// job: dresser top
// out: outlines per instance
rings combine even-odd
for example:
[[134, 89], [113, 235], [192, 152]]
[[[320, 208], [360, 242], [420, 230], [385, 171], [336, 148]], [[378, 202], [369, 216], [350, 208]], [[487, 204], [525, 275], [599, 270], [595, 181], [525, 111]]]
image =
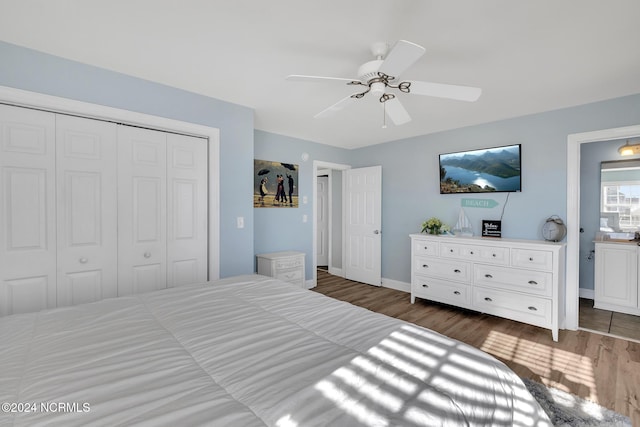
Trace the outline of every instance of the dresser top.
[[525, 244], [544, 245], [554, 247], [563, 247], [567, 244], [563, 242], [556, 242], [541, 240], [514, 239], [504, 238], [473, 236], [438, 235], [436, 235], [422, 233], [409, 234], [411, 238], [419, 238], [439, 240], [453, 242], [476, 244], [478, 243], [485, 244], [493, 244], [497, 245], [504, 244]]
[[278, 259], [297, 256], [303, 256], [304, 258], [304, 252], [294, 251], [280, 251], [282, 252], [265, 253], [261, 254], [257, 254], [256, 257], [268, 259]]

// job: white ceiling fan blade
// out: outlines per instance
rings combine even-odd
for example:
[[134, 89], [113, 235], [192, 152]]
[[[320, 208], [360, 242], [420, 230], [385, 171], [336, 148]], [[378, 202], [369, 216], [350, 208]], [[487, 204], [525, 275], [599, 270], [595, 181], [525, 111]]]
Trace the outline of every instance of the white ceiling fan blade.
[[353, 79], [333, 77], [314, 76], [304, 75], [290, 75], [286, 77], [286, 80], [291, 81], [309, 82], [330, 81], [335, 81], [347, 83], [354, 81], [358, 81], [358, 79]]
[[396, 77], [400, 75], [419, 59], [425, 52], [425, 48], [414, 43], [403, 40], [399, 40], [386, 56], [378, 71], [392, 77]]
[[482, 90], [479, 88], [466, 86], [452, 85], [428, 82], [414, 81], [415, 82], [410, 82], [409, 93], [419, 95], [423, 95], [458, 100], [472, 102], [476, 101], [480, 97]]
[[395, 125], [402, 125], [412, 120], [408, 113], [404, 107], [397, 98], [393, 98], [384, 102], [384, 107], [386, 113]]
[[341, 99], [341, 100], [315, 115], [314, 118], [322, 118], [327, 117], [344, 108], [349, 105], [357, 99], [351, 96]]

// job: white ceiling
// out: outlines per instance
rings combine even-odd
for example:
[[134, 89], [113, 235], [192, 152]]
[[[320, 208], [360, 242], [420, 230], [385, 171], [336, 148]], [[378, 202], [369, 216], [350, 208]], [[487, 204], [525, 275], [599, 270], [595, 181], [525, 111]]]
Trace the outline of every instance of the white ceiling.
[[[0, 0], [0, 40], [254, 108], [256, 129], [347, 148], [352, 148], [628, 95], [640, 92], [640, 0], [625, 0], [223, 0]], [[484, 90], [478, 102], [472, 103], [405, 94], [398, 96], [413, 119], [408, 125], [382, 127], [383, 111], [376, 97], [367, 96], [330, 118], [314, 119], [315, 114], [357, 90], [343, 84], [290, 82], [284, 80], [289, 73], [356, 78], [359, 65], [372, 59], [369, 47], [372, 42], [383, 41], [392, 44], [402, 38], [426, 47], [426, 54], [403, 75], [400, 80], [420, 80], [480, 87]]]

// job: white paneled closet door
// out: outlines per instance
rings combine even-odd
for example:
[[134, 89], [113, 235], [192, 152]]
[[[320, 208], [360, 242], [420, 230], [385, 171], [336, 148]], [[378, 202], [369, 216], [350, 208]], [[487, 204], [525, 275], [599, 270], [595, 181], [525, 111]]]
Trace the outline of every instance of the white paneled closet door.
[[118, 296], [127, 295], [166, 288], [167, 283], [167, 190], [166, 134], [158, 131], [119, 125], [118, 130]]
[[168, 217], [167, 274], [167, 286], [175, 286], [206, 281], [208, 276], [207, 266], [208, 262], [207, 254], [208, 236], [207, 164], [208, 160], [207, 143], [205, 139], [175, 134], [167, 134], [167, 184], [168, 188], [167, 213]]
[[46, 308], [56, 306], [56, 248], [55, 175], [55, 122], [53, 114], [29, 109], [0, 105], [0, 315], [37, 311]]
[[113, 123], [63, 115], [56, 115], [57, 231], [58, 264], [57, 305], [62, 306], [91, 302], [117, 295], [117, 188], [116, 159], [117, 125]]

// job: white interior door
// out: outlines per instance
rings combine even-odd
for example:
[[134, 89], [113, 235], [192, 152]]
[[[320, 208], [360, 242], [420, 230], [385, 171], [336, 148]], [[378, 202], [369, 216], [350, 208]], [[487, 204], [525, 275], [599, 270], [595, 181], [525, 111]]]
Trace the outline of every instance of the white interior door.
[[55, 164], [55, 114], [30, 109], [0, 105], [0, 315], [37, 311], [56, 306], [56, 259]]
[[91, 302], [117, 295], [117, 191], [116, 156], [117, 124], [65, 115], [56, 115], [56, 175], [58, 272], [57, 289], [57, 306], [63, 306]]
[[317, 220], [317, 266], [328, 266], [329, 262], [329, 222], [328, 218], [329, 214], [328, 204], [329, 200], [329, 195], [328, 186], [329, 180], [328, 176], [317, 176], [317, 192], [316, 196]]
[[166, 134], [162, 132], [127, 126], [118, 126], [118, 296], [146, 292], [167, 287], [167, 225], [166, 180], [167, 174], [166, 151]]
[[206, 139], [174, 134], [167, 134], [167, 183], [168, 187], [167, 204], [167, 220], [168, 224], [167, 237], [167, 286], [175, 286], [207, 281], [208, 208], [207, 189], [207, 143]]
[[364, 168], [350, 169], [345, 172], [345, 232], [346, 254], [345, 276], [349, 279], [381, 287], [381, 166], [373, 166]]

